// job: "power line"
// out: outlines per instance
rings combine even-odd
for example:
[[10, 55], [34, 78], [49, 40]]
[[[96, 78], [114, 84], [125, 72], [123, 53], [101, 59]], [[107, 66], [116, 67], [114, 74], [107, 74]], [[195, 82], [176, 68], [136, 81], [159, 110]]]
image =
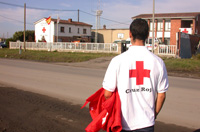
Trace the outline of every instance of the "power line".
[[[71, 10], [57, 9], [52, 9], [44, 8], [40, 8], [34, 7], [26, 6], [26, 8], [31, 9], [42, 10], [55, 11], [78, 11], [76, 10]], [[11, 6], [24, 8], [25, 7], [20, 5], [8, 3], [4, 2], [0, 2], [0, 4], [8, 5]]]
[[[70, 10], [58, 9], [54, 9], [40, 8], [27, 6], [26, 8], [30, 9], [41, 10], [56, 11], [78, 11], [78, 10]], [[8, 3], [4, 2], [0, 2], [0, 4], [1, 4], [17, 7], [23, 8], [25, 7], [20, 5]], [[127, 23], [124, 23], [113, 20], [106, 18], [102, 17], [100, 18], [108, 21], [114, 22], [119, 24], [128, 25]], [[80, 10], [79, 10], [80, 12], [93, 16], [97, 17], [96, 16], [96, 15], [90, 13]]]
[[[18, 20], [11, 18], [10, 18], [0, 15], [0, 17], [1, 17], [11, 20], [21, 23], [25, 23], [22, 21]], [[28, 23], [25, 24], [33, 25], [34, 24]]]
[[[113, 22], [120, 24], [129, 25], [126, 23], [124, 23], [113, 20], [102, 17], [100, 18], [102, 19]], [[95, 15], [90, 13], [80, 10], [80, 12], [93, 16], [97, 16]]]

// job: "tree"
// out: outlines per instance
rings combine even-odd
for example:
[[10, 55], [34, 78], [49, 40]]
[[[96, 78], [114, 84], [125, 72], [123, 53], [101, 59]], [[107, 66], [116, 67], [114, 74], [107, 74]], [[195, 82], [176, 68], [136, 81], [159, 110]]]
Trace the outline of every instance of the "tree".
[[9, 43], [10, 41], [14, 41], [13, 38], [9, 38], [7, 39], [6, 40], [6, 45], [8, 49], [9, 47]]
[[[25, 33], [25, 35], [26, 41], [33, 42], [35, 39], [35, 31], [31, 30], [27, 30]], [[23, 40], [24, 38], [24, 31], [18, 31], [14, 33], [13, 38], [14, 41], [20, 40], [21, 41], [25, 41]]]

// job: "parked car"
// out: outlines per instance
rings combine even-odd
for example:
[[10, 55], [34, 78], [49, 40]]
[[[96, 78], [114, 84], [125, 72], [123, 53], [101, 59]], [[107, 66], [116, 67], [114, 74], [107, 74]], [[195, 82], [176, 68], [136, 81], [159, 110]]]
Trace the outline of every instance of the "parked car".
[[126, 43], [126, 40], [116, 40], [112, 43], [120, 43], [118, 42], [122, 43]]
[[[148, 50], [152, 51], [152, 45], [153, 41], [152, 43], [152, 38], [148, 38], [147, 40], [146, 38], [145, 45], [146, 46]], [[155, 38], [154, 43], [154, 51], [158, 46], [158, 45], [162, 44], [161, 40], [157, 38]]]
[[127, 40], [126, 38], [126, 45], [127, 49], [132, 45], [129, 37]]
[[0, 42], [0, 48], [6, 48], [8, 46], [4, 43], [6, 42]]

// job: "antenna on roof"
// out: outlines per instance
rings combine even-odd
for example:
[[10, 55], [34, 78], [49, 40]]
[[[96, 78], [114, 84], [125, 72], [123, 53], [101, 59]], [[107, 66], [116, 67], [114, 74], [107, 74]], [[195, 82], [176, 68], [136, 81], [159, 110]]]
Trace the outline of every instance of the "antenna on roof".
[[99, 0], [97, 5], [96, 16], [96, 26], [95, 39], [95, 43], [97, 43], [98, 38], [97, 34], [98, 36], [98, 29], [102, 28], [101, 27], [100, 22], [100, 16], [101, 16], [103, 12], [104, 11], [100, 10], [100, 0]]

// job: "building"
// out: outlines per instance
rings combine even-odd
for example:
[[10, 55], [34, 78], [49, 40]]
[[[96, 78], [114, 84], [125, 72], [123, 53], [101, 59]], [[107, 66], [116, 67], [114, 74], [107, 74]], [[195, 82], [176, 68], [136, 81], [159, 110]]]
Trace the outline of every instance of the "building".
[[49, 18], [43, 18], [34, 23], [35, 25], [35, 41], [37, 42], [41, 41], [48, 42], [68, 42], [79, 41], [90, 42], [91, 40], [91, 29], [92, 25], [86, 23], [80, 22], [72, 21], [72, 19], [64, 20], [59, 20], [57, 24], [57, 19], [51, 19], [50, 17], [50, 23], [48, 24], [46, 20]]
[[[115, 42], [118, 41], [125, 40], [129, 38], [129, 29], [106, 29], [106, 26], [104, 25], [103, 29], [98, 29], [98, 41], [96, 42], [101, 43], [113, 43], [115, 40]], [[95, 37], [96, 29], [92, 29], [92, 38], [94, 41]]]
[[[172, 45], [176, 45], [177, 43], [177, 32], [182, 32], [190, 34], [200, 34], [200, 12], [193, 12], [189, 13], [169, 13], [155, 14], [155, 26], [154, 24], [155, 30], [154, 28], [155, 33], [155, 37], [161, 40], [162, 42], [163, 43]], [[150, 32], [149, 37], [152, 37], [152, 26], [153, 28], [152, 21], [152, 14], [140, 14], [140, 15], [132, 17], [133, 20], [137, 18], [141, 18], [147, 20], [149, 25], [150, 25]]]

